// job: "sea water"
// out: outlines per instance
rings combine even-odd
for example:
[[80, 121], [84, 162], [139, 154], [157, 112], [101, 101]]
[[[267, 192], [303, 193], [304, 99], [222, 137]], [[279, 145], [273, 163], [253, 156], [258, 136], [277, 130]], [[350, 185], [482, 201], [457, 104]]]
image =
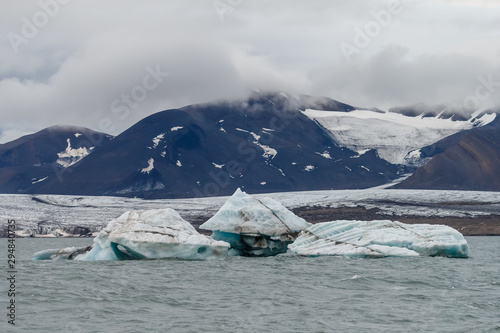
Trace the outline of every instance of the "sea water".
[[7, 239], [0, 240], [0, 254], [2, 270], [0, 332], [7, 332], [245, 332], [500, 332], [500, 237], [466, 237], [472, 251], [469, 259], [455, 259], [435, 257], [360, 259], [337, 257], [291, 257], [283, 256], [263, 258], [230, 257], [225, 259], [205, 261], [159, 260], [95, 262], [67, 261], [32, 261], [31, 254], [42, 249], [91, 245], [92, 239], [16, 239], [16, 314], [15, 327], [8, 322]]

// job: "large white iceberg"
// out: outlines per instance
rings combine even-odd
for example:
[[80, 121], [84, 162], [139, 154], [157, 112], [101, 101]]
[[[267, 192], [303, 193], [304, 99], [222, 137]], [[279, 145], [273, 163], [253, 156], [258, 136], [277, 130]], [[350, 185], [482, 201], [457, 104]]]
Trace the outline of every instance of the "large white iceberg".
[[[99, 234], [94, 240], [94, 244], [89, 252], [78, 254], [67, 254], [67, 250], [59, 252], [70, 259], [91, 261], [98, 260], [156, 259], [165, 258], [194, 259], [206, 259], [226, 257], [230, 245], [225, 242], [215, 240], [207, 236], [199, 234], [192, 225], [187, 222], [174, 209], [158, 209], [154, 210], [144, 210], [130, 211], [111, 221]], [[51, 259], [59, 256], [52, 250], [46, 250], [35, 253], [34, 259]]]
[[230, 255], [269, 256], [287, 252], [287, 245], [292, 243], [300, 232], [312, 225], [295, 215], [280, 203], [270, 198], [257, 199], [238, 189], [236, 191], [213, 217], [199, 227], [203, 229], [213, 231], [212, 238], [231, 243]]
[[340, 221], [318, 223], [303, 231], [296, 241], [288, 246], [290, 254], [309, 256], [334, 255], [365, 257], [408, 256], [439, 256], [465, 258], [469, 256], [469, 247], [462, 234], [453, 228], [442, 225], [410, 224], [387, 220], [373, 221]]

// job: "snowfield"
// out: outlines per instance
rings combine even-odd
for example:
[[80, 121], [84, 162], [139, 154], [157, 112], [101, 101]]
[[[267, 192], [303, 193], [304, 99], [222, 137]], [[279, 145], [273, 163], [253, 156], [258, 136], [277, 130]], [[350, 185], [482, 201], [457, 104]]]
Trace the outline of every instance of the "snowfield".
[[412, 117], [397, 113], [389, 112], [378, 112], [367, 110], [354, 110], [349, 112], [333, 111], [321, 111], [309, 109], [302, 111], [306, 116], [315, 121], [325, 128], [338, 143], [361, 154], [371, 149], [375, 149], [380, 157], [394, 164], [412, 164], [419, 155], [419, 149], [434, 143], [457, 132], [489, 124], [495, 119], [496, 114], [485, 114], [479, 118], [472, 118], [467, 121], [457, 121], [442, 118], [440, 114], [434, 117], [425, 117], [421, 115], [417, 117]]

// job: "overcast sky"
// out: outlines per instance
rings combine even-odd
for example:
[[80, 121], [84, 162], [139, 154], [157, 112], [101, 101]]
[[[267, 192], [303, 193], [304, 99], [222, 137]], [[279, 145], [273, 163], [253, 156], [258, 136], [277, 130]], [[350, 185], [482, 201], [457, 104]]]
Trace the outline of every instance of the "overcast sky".
[[117, 134], [149, 114], [166, 109], [223, 98], [238, 98], [255, 89], [268, 89], [330, 97], [357, 106], [387, 108], [422, 102], [428, 104], [468, 105], [483, 109], [500, 105], [500, 0], [433, 0], [401, 1], [363, 0], [357, 1], [333, 0], [216, 0], [141, 1], [137, 0], [41, 0], [3, 1], [0, 17], [0, 143], [55, 124], [77, 125]]

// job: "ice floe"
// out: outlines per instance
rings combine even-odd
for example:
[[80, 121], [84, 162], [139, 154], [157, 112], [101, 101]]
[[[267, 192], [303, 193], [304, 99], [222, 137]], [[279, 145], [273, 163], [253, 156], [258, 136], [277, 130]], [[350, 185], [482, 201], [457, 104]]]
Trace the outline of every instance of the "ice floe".
[[332, 255], [337, 255], [359, 257], [415, 256], [439, 256], [465, 258], [469, 256], [469, 247], [462, 234], [453, 228], [442, 225], [410, 224], [387, 220], [373, 221], [340, 221], [320, 223], [314, 225], [302, 232], [295, 242], [289, 245], [290, 254], [311, 256]]
[[33, 257], [34, 260], [49, 260], [70, 259], [74, 259], [77, 255], [82, 254], [90, 250], [91, 246], [87, 247], [80, 247], [82, 248], [71, 247], [60, 249], [49, 249], [36, 252]]
[[[111, 221], [99, 234], [94, 240], [94, 244], [88, 252], [72, 256], [68, 255], [68, 259], [93, 261], [98, 260], [156, 259], [167, 258], [190, 259], [208, 259], [226, 257], [230, 245], [225, 242], [215, 240], [207, 236], [199, 234], [194, 227], [182, 218], [174, 209], [165, 209], [130, 211]], [[52, 250], [46, 250], [35, 253], [34, 259], [50, 259], [58, 255]], [[65, 255], [70, 250], [62, 250]]]
[[311, 225], [301, 218], [295, 215], [280, 203], [270, 198], [257, 199], [238, 189], [236, 191], [213, 217], [199, 227], [201, 229], [213, 231], [212, 238], [231, 243], [230, 255], [268, 256], [287, 252], [287, 245], [293, 242], [298, 232], [306, 229]]

